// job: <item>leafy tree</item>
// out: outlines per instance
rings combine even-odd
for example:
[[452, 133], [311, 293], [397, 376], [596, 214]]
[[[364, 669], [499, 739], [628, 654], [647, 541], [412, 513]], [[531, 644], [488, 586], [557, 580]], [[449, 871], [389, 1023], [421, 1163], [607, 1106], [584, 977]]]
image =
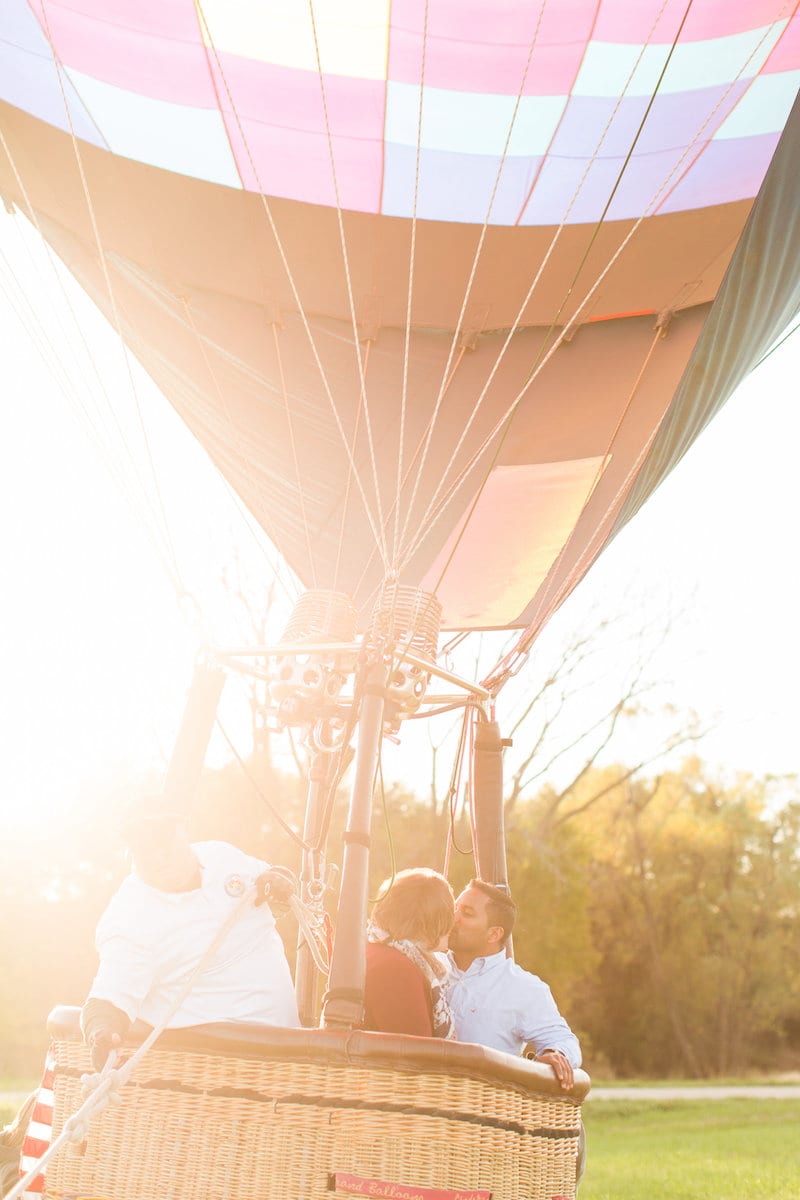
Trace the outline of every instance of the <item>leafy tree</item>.
[[653, 781], [625, 782], [610, 794], [583, 829], [594, 845], [589, 869], [593, 942], [601, 960], [595, 973], [586, 973], [578, 990], [578, 1011], [594, 1042], [621, 1071], [709, 1076], [763, 1065], [769, 1052], [773, 1058], [796, 1004], [800, 957], [796, 943], [800, 873], [796, 803], [773, 810], [770, 783], [742, 777], [726, 787], [707, 777], [702, 765], [695, 760]]

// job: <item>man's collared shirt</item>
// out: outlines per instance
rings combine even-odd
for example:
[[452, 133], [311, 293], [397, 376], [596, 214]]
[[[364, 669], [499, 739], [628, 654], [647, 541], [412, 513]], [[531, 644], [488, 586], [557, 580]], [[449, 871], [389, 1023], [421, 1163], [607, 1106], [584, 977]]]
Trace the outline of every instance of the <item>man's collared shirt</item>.
[[532, 1043], [538, 1054], [547, 1049], [562, 1050], [574, 1068], [581, 1065], [580, 1044], [557, 1008], [549, 986], [538, 977], [524, 970], [502, 951], [492, 955], [476, 958], [464, 972], [457, 967], [451, 951], [447, 956], [450, 969], [447, 997], [454, 1016], [458, 1040], [487, 1046], [518, 1056], [527, 1043]]

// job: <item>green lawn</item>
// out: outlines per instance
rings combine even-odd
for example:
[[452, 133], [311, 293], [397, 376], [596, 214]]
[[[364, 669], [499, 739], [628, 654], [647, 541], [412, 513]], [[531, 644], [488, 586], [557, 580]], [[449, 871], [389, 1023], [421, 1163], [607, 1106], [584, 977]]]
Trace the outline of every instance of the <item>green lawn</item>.
[[647, 1102], [589, 1101], [583, 1108], [587, 1136], [588, 1156], [587, 1170], [580, 1192], [580, 1200], [740, 1200], [798, 1200], [800, 1196], [800, 1101], [736, 1099], [712, 1102], [698, 1101]]

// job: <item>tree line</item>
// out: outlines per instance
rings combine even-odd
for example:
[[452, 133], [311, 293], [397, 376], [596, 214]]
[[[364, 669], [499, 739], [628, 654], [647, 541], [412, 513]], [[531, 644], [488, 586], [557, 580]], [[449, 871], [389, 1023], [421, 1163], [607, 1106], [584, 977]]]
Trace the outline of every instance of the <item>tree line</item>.
[[[595, 1076], [711, 1077], [757, 1070], [797, 1069], [800, 1064], [800, 798], [795, 780], [740, 778], [723, 782], [695, 757], [678, 768], [652, 777], [632, 774], [625, 766], [590, 768], [562, 794], [547, 786], [527, 798], [514, 794], [507, 811], [509, 879], [521, 913], [513, 944], [518, 961], [550, 982], [559, 1005], [583, 1041], [587, 1069]], [[117, 831], [115, 797], [89, 798], [72, 821], [20, 843], [10, 831], [0, 847], [1, 948], [0, 1025], [3, 1031], [0, 1070], [7, 1076], [36, 1076], [46, 1046], [45, 1021], [54, 1004], [81, 1004], [94, 972], [93, 927], [127, 867]], [[302, 829], [303, 781], [278, 775], [265, 753], [248, 761], [248, 779], [236, 764], [204, 775], [192, 821], [194, 838], [221, 837], [269, 860], [299, 868], [299, 847], [263, 800], [278, 798], [283, 821]], [[450, 840], [449, 877], [457, 889], [475, 872], [465, 817], [452, 822], [445, 807], [396, 787], [375, 802], [371, 892], [394, 869], [423, 864], [441, 869]], [[340, 857], [346, 791], [341, 792], [329, 846], [331, 861]], [[284, 918], [284, 936], [291, 957], [296, 932]]]

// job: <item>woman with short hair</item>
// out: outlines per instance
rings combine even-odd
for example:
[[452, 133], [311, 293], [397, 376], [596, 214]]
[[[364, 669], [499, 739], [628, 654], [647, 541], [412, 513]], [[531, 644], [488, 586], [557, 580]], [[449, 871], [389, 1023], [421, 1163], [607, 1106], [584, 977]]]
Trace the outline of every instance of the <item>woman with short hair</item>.
[[447, 880], [437, 872], [427, 868], [403, 870], [382, 884], [369, 927], [366, 956], [365, 1003], [365, 1030], [454, 1039], [455, 1030], [443, 987], [448, 971], [446, 960], [436, 953], [447, 949], [447, 939], [454, 922], [454, 894]]

